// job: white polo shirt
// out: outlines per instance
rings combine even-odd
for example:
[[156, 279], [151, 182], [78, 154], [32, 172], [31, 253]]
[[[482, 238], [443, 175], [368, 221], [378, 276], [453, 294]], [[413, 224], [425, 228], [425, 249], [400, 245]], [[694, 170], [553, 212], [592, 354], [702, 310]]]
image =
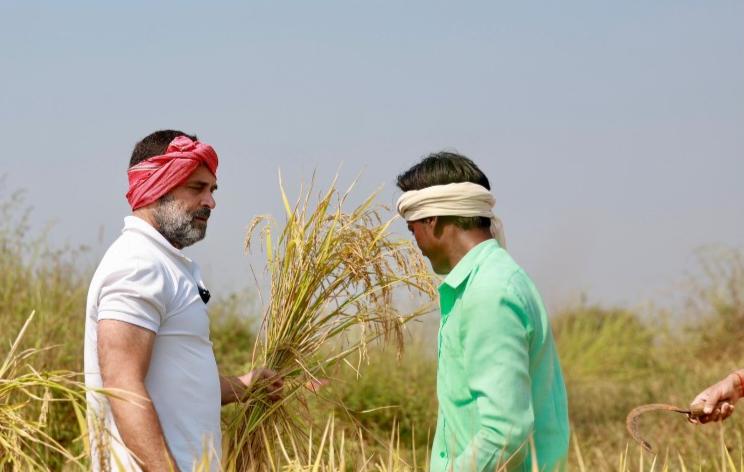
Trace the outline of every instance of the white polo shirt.
[[[90, 284], [86, 307], [84, 367], [86, 386], [102, 388], [97, 349], [97, 322], [104, 319], [119, 320], [156, 332], [150, 364], [145, 384], [159, 418], [168, 445], [181, 471], [192, 470], [193, 462], [205, 452], [212, 455], [212, 470], [218, 470], [221, 440], [220, 427], [221, 394], [218, 371], [209, 335], [209, 323], [206, 306], [199, 294], [198, 287], [204, 287], [197, 265], [172, 245], [150, 224], [135, 216], [126, 216], [121, 236], [109, 248], [100, 263]], [[107, 460], [106, 455], [97, 456], [97, 448], [105, 449], [96, 441], [94, 418], [99, 418], [98, 425], [111, 432], [110, 447], [128, 470], [139, 470], [123, 447], [106, 399], [103, 395], [88, 393], [91, 442], [94, 446], [94, 469], [100, 468], [98, 460]], [[115, 458], [111, 463], [113, 471], [118, 469]]]

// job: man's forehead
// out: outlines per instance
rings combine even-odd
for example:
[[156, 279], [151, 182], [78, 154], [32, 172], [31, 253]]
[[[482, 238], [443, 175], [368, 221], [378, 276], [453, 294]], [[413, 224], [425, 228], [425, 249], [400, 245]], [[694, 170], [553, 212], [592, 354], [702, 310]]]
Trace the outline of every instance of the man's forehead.
[[185, 183], [203, 183], [209, 185], [216, 185], [217, 179], [209, 170], [206, 166], [201, 165], [186, 179]]

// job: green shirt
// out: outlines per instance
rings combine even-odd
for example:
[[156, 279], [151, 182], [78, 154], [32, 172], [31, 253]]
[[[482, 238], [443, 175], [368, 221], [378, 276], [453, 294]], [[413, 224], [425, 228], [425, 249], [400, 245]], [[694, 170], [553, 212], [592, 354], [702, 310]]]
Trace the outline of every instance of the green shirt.
[[539, 471], [561, 469], [567, 456], [569, 436], [566, 391], [546, 310], [532, 281], [494, 239], [481, 243], [469, 251], [447, 276], [439, 287], [441, 315], [438, 343], [437, 393], [439, 404], [439, 412], [431, 459], [431, 471], [493, 471], [511, 457], [505, 470], [530, 471], [533, 438]]

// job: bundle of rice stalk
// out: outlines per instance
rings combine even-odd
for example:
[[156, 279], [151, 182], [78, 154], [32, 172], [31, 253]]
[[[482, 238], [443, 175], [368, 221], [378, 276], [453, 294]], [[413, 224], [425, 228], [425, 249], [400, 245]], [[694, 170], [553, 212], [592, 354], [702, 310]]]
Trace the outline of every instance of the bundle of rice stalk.
[[254, 353], [254, 365], [263, 365], [278, 372], [284, 380], [283, 400], [272, 404], [266, 401], [266, 393], [253, 395], [244, 405], [243, 412], [229, 425], [226, 435], [224, 462], [227, 470], [262, 470], [271, 468], [271, 444], [282, 438], [301, 443], [306, 424], [298, 404], [304, 386], [322, 376], [325, 369], [355, 353], [360, 361], [366, 356], [366, 346], [373, 340], [392, 341], [399, 350], [403, 347], [403, 324], [429, 310], [426, 306], [409, 313], [400, 312], [392, 302], [396, 288], [407, 288], [413, 295], [424, 294], [430, 301], [434, 295], [434, 288], [425, 263], [410, 241], [393, 238], [388, 229], [394, 219], [384, 220], [381, 215], [385, 208], [374, 203], [377, 192], [349, 211], [345, 211], [353, 185], [343, 194], [335, 189], [336, 180], [311, 206], [313, 187], [302, 193], [294, 206], [290, 205], [280, 178], [280, 191], [286, 211], [286, 223], [273, 238], [276, 221], [263, 215], [253, 219], [246, 235], [247, 251], [257, 234], [261, 234], [267, 256], [267, 270], [270, 280], [270, 295]]
[[52, 403], [61, 402], [72, 404], [78, 421], [78, 426], [84, 424], [85, 402], [84, 391], [75, 373], [65, 371], [39, 372], [28, 363], [30, 357], [46, 349], [33, 349], [19, 350], [21, 340], [34, 316], [32, 312], [24, 324], [0, 366], [0, 470], [49, 470], [51, 458], [85, 469], [79, 458], [47, 433], [49, 412]]

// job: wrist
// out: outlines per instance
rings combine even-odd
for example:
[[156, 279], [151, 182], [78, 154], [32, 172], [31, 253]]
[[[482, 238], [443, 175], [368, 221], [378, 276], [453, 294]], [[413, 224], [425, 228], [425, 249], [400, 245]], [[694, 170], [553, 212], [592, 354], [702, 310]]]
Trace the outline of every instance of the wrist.
[[744, 397], [744, 370], [738, 370], [731, 373], [730, 377], [733, 383], [733, 389], [735, 393], [737, 398]]

